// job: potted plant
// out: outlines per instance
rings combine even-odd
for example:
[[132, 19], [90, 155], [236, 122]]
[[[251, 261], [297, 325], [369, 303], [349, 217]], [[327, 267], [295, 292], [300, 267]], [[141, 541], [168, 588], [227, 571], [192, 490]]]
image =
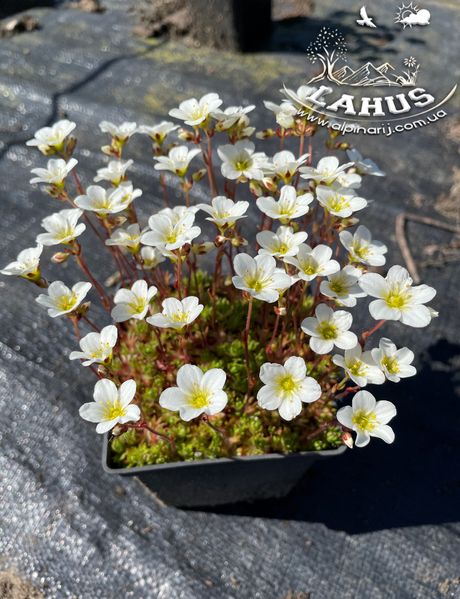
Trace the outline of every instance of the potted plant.
[[[342, 453], [346, 446], [364, 447], [375, 436], [390, 444], [395, 436], [389, 425], [397, 410], [391, 402], [377, 399], [365, 387], [415, 375], [412, 350], [397, 347], [388, 339], [371, 337], [390, 319], [411, 327], [426, 327], [436, 313], [426, 305], [436, 293], [426, 285], [413, 286], [406, 268], [393, 265], [385, 276], [375, 271], [384, 265], [387, 248], [355, 217], [368, 203], [360, 192], [364, 176], [385, 174], [370, 160], [364, 159], [332, 130], [327, 131], [326, 147], [331, 151], [348, 151], [348, 161], [342, 164], [335, 155], [314, 159], [312, 142], [318, 127], [309, 121], [311, 88], [302, 85], [297, 92], [288, 89], [282, 104], [264, 103], [276, 115], [276, 128], [258, 132], [256, 139], [278, 139], [282, 148], [271, 156], [255, 149], [249, 115], [255, 106], [222, 108], [222, 100], [214, 93], [186, 101], [168, 113], [182, 123], [182, 128], [169, 121], [147, 126], [101, 122], [100, 129], [110, 140], [101, 150], [110, 157], [107, 166], [98, 170], [92, 184], [84, 186], [78, 175], [73, 122], [64, 120], [38, 131], [29, 143], [50, 158], [45, 168], [34, 168], [31, 183], [44, 183], [50, 196], [66, 206], [43, 220], [36, 247], [24, 250], [1, 273], [19, 276], [43, 288], [36, 300], [54, 318], [67, 317], [81, 348], [69, 355], [95, 373], [94, 400], [81, 405], [80, 417], [96, 424], [96, 432], [106, 435], [103, 458], [105, 471], [139, 476], [167, 502], [182, 506], [210, 505], [286, 494], [315, 459]], [[138, 218], [135, 203], [145, 213], [140, 190], [128, 179], [132, 160], [125, 160], [127, 142], [135, 133], [149, 137], [166, 207], [147, 218]], [[62, 281], [47, 282], [41, 270], [44, 248], [58, 249], [50, 259], [58, 265], [72, 259], [82, 271], [82, 279], [69, 287]], [[99, 261], [103, 261], [110, 279], [103, 285], [87, 260], [84, 241], [91, 234], [101, 241]], [[352, 310], [370, 310], [369, 328], [358, 332], [353, 324]], [[89, 298], [98, 300], [107, 315], [106, 322], [95, 321]], [[170, 192], [176, 181], [184, 198], [181, 205], [174, 204]], [[192, 203], [190, 190], [200, 185], [200, 203]], [[259, 214], [258, 230], [251, 230], [249, 214]], [[211, 268], [201, 266], [202, 259], [213, 262]]]

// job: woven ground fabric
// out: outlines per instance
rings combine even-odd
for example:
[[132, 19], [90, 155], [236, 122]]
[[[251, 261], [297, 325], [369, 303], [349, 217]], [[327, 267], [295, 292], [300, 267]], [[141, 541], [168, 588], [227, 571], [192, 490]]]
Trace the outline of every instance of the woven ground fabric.
[[[379, 442], [314, 467], [287, 498], [250, 505], [235, 505], [205, 512], [180, 510], [161, 505], [138, 481], [105, 474], [101, 467], [101, 438], [78, 417], [78, 407], [90, 397], [93, 381], [88, 372], [66, 358], [74, 346], [65, 321], [51, 321], [35, 302], [25, 281], [0, 280], [0, 571], [13, 570], [36, 587], [47, 599], [306, 599], [428, 599], [460, 598], [460, 427], [459, 262], [454, 259], [438, 266], [420, 266], [423, 281], [439, 289], [435, 304], [441, 315], [427, 332], [387, 325], [388, 336], [416, 350], [419, 377], [385, 388], [385, 397], [397, 404], [396, 441], [391, 447]], [[132, 35], [132, 16], [123, 0], [105, 0], [106, 13], [92, 14], [63, 7], [32, 10], [42, 29], [0, 41], [0, 248], [3, 267], [21, 248], [32, 246], [42, 218], [55, 208], [50, 198], [28, 185], [29, 169], [42, 164], [42, 157], [23, 145], [35, 130], [65, 116], [76, 122], [79, 142], [76, 154], [85, 185], [105, 161], [99, 150], [103, 138], [93, 135], [100, 120], [134, 120], [148, 125], [161, 119], [184, 98], [217, 90], [227, 105], [276, 101], [283, 82], [294, 88], [304, 82], [306, 62], [303, 48], [314, 27], [353, 22], [356, 3], [346, 0], [337, 11], [332, 0], [322, 1], [311, 21], [275, 27], [273, 46], [259, 54], [238, 56], [182, 46], [179, 42], [146, 42]], [[366, 181], [366, 197], [374, 198], [363, 221], [390, 245], [389, 263], [403, 263], [394, 238], [395, 218], [402, 210], [449, 220], [459, 145], [454, 115], [447, 126], [440, 124], [391, 140], [364, 138], [356, 143], [362, 153], [375, 159], [388, 174], [386, 181]], [[402, 36], [393, 28], [391, 11], [380, 6], [371, 11], [377, 23], [387, 22], [384, 39], [388, 51], [407, 56], [442, 47], [438, 58], [423, 66], [433, 87], [445, 80], [442, 64], [451, 64], [451, 81], [457, 81], [455, 24], [459, 9], [452, 2], [425, 1], [431, 11], [432, 23], [421, 46], [414, 32]], [[143, 140], [134, 137], [127, 153], [134, 159], [133, 180], [145, 191], [138, 208], [145, 217], [160, 206], [158, 178]], [[410, 222], [407, 233], [414, 256], [421, 262], [427, 245], [451, 243], [451, 233]], [[354, 61], [383, 50], [355, 37], [353, 51]], [[258, 111], [257, 128], [271, 125], [270, 116]], [[454, 98], [449, 111], [458, 115], [458, 99]], [[70, 281], [77, 275], [68, 268], [64, 276]], [[192, 200], [206, 201], [203, 193]]]

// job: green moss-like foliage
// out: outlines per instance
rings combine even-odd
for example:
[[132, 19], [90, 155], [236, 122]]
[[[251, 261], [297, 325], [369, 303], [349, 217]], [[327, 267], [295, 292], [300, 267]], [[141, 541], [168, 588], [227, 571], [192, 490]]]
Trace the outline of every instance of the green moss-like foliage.
[[[337, 370], [328, 357], [321, 360], [310, 351], [304, 340], [300, 346], [293, 333], [284, 333], [275, 350], [263, 333], [272, 333], [274, 317], [273, 306], [255, 301], [249, 348], [252, 372], [255, 376], [253, 387], [248, 393], [248, 379], [242, 338], [247, 312], [247, 303], [240, 296], [218, 297], [214, 309], [209, 294], [201, 292], [200, 297], [206, 306], [199, 318], [189, 328], [188, 332], [165, 329], [160, 332], [145, 322], [129, 321], [119, 343], [119, 352], [110, 366], [112, 378], [122, 381], [132, 377], [137, 381], [139, 403], [143, 417], [152, 429], [174, 440], [176, 453], [167, 441], [144, 430], [130, 430], [111, 440], [111, 459], [115, 466], [130, 467], [164, 463], [173, 461], [251, 455], [279, 452], [283, 453], [334, 448], [341, 445], [341, 430], [333, 425], [336, 409], [331, 389], [337, 381]], [[322, 398], [311, 404], [304, 404], [302, 414], [290, 422], [282, 420], [277, 411], [269, 411], [259, 408], [256, 401], [257, 392], [261, 385], [257, 375], [262, 364], [269, 361], [282, 363], [290, 355], [302, 355], [306, 360], [309, 374], [319, 381], [323, 390]], [[161, 408], [158, 401], [161, 390], [175, 385], [177, 370], [186, 362], [196, 364], [204, 371], [213, 368], [223, 368], [227, 374], [226, 388], [228, 403], [223, 413], [210, 418], [211, 425], [199, 418], [189, 422], [182, 421], [177, 413]], [[195, 280], [202, 290], [210, 288], [210, 282], [205, 274], [198, 272]], [[306, 296], [301, 311], [303, 317], [311, 311], [312, 297]]]

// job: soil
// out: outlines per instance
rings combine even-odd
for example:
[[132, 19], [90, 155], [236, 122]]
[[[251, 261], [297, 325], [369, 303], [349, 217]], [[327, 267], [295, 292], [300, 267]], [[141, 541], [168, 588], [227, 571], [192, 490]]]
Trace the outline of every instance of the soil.
[[13, 571], [7, 571], [3, 572], [0, 572], [0, 599], [44, 599], [43, 594], [28, 582], [22, 579]]

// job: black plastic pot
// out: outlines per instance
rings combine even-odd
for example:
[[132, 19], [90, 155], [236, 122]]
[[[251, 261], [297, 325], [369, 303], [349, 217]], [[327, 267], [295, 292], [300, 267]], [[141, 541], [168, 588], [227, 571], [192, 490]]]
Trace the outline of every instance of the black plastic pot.
[[303, 452], [295, 454], [271, 454], [233, 458], [208, 459], [131, 468], [114, 468], [110, 462], [109, 444], [106, 437], [104, 444], [102, 462], [104, 470], [108, 473], [126, 476], [136, 476], [166, 504], [181, 507], [206, 507], [285, 496], [296, 484], [311, 466], [316, 461], [341, 455], [345, 450], [345, 445], [333, 450]]

